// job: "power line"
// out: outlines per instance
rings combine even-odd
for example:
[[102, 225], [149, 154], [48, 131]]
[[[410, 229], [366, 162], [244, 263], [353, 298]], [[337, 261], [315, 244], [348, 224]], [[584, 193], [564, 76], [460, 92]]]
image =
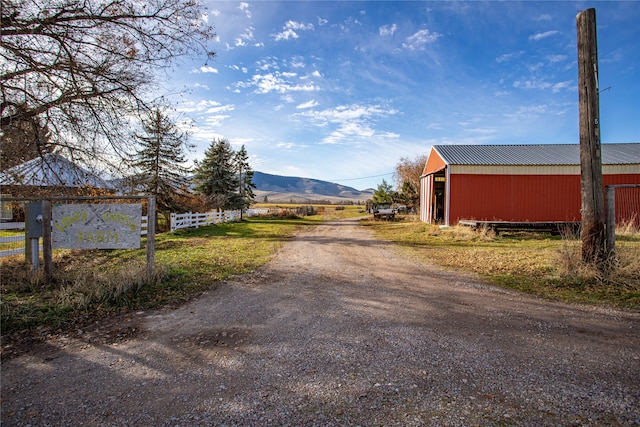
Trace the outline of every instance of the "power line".
[[344, 181], [350, 181], [366, 179], [380, 177], [390, 175], [391, 175], [395, 172], [391, 172], [389, 173], [388, 173], [377, 175], [363, 177], [355, 178], [340, 179], [336, 179], [326, 180], [331, 182]]

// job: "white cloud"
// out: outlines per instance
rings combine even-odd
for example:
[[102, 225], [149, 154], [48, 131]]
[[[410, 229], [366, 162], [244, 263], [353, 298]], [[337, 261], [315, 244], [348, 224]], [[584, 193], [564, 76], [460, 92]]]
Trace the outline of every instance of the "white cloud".
[[410, 36], [406, 38], [406, 41], [402, 45], [405, 49], [412, 50], [423, 50], [427, 44], [431, 43], [435, 41], [442, 36], [440, 33], [432, 32], [427, 29], [423, 29]]
[[525, 51], [518, 51], [520, 52], [516, 52], [504, 54], [496, 58], [496, 63], [500, 63], [512, 60], [517, 58], [521, 56], [524, 52]]
[[225, 105], [219, 103], [219, 102], [211, 100], [203, 100], [196, 103], [190, 102], [178, 107], [177, 110], [184, 113], [215, 113], [222, 112], [231, 111], [235, 110], [235, 105], [231, 104]]
[[262, 75], [258, 74], [254, 75], [250, 81], [244, 82], [236, 82], [235, 85], [242, 88], [255, 87], [255, 93], [264, 94], [272, 92], [280, 93], [297, 92], [307, 92], [319, 90], [313, 83], [301, 84], [294, 82], [292, 79], [296, 77], [296, 73], [281, 73], [277, 71], [275, 72]]
[[388, 25], [383, 26], [379, 28], [379, 35], [384, 37], [385, 36], [391, 36], [395, 33], [397, 29], [397, 25], [395, 23], [390, 26]]
[[540, 33], [537, 33], [530, 36], [529, 35], [529, 40], [537, 41], [546, 38], [560, 33], [560, 32], [556, 30], [553, 30], [544, 32]]
[[253, 33], [254, 29], [253, 27], [249, 27], [235, 39], [235, 47], [240, 47], [247, 46], [247, 42], [255, 41]]
[[308, 146], [309, 145], [295, 143], [291, 142], [280, 142], [275, 145], [275, 147], [287, 150], [292, 150], [298, 148], [307, 148]]
[[292, 58], [290, 62], [290, 66], [294, 68], [301, 68], [305, 67], [305, 65], [304, 58], [301, 56], [296, 56]]
[[611, 63], [620, 61], [623, 59], [623, 55], [622, 50], [619, 48], [609, 52], [607, 52], [598, 60], [602, 63]]
[[[223, 122], [230, 117], [229, 115], [219, 114], [217, 115], [207, 115], [204, 119], [204, 123], [209, 127], [218, 127], [222, 126]], [[198, 120], [195, 121], [198, 122]]]
[[295, 108], [299, 109], [303, 109], [312, 108], [319, 105], [318, 101], [312, 100], [308, 101], [308, 102], [300, 104]]
[[319, 79], [322, 78], [322, 74], [320, 74], [320, 71], [316, 70], [311, 73], [312, 74], [307, 74], [306, 76], [302, 77], [299, 78], [303, 80], [312, 77], [314, 77]]
[[296, 30], [313, 30], [314, 28], [313, 24], [310, 23], [306, 24], [290, 20], [285, 23], [284, 29], [285, 28], [290, 28]]
[[552, 91], [553, 93], [557, 93], [563, 90], [572, 88], [574, 84], [572, 81], [566, 81], [562, 82], [556, 83], [552, 85]]
[[279, 33], [273, 36], [276, 41], [295, 39], [299, 38], [298, 34], [292, 29], [286, 29], [286, 30]]
[[[255, 140], [253, 138], [241, 137], [233, 137], [235, 138], [230, 138], [229, 141], [232, 145], [233, 146], [239, 147], [243, 145], [247, 145]], [[251, 159], [252, 158], [256, 157], [254, 155], [250, 155]]]
[[213, 106], [209, 108], [204, 112], [207, 114], [211, 114], [223, 112], [234, 111], [235, 109], [235, 105], [231, 104], [227, 105], [219, 105]]
[[190, 72], [195, 73], [213, 73], [217, 74], [219, 71], [219, 70], [213, 67], [209, 66], [201, 66], [199, 69], [195, 69]]
[[245, 2], [241, 2], [238, 8], [243, 11], [244, 11], [247, 17], [250, 18], [252, 17], [251, 12], [249, 9], [250, 5], [249, 4]]
[[549, 112], [549, 106], [544, 104], [540, 105], [522, 106], [512, 112], [504, 114], [505, 117], [515, 119], [533, 119], [537, 118], [541, 115], [545, 114]]
[[379, 117], [385, 117], [397, 114], [399, 111], [392, 109], [386, 109], [379, 105], [362, 105], [355, 104], [351, 105], [343, 105], [332, 109], [322, 110], [310, 110], [295, 114], [294, 116], [309, 118], [312, 123], [318, 127], [327, 128], [333, 127], [335, 128], [329, 135], [322, 139], [321, 143], [328, 144], [340, 144], [348, 141], [356, 143], [374, 138], [381, 139], [392, 139], [399, 138], [398, 134], [391, 132], [381, 132], [377, 131], [373, 128], [374, 118]]
[[306, 24], [290, 20], [285, 23], [283, 27], [283, 31], [271, 36], [277, 41], [295, 39], [299, 38], [297, 31], [313, 30], [314, 28], [313, 24], [310, 23]]
[[318, 25], [321, 26], [326, 25], [328, 23], [328, 19], [323, 18], [319, 17], [317, 18], [318, 20]]
[[531, 79], [525, 79], [514, 82], [513, 87], [521, 89], [525, 89], [530, 90], [530, 89], [539, 90], [550, 90], [554, 93], [557, 93], [561, 91], [573, 87], [573, 81], [565, 81], [556, 83], [552, 83], [547, 81], [541, 81], [533, 78]]
[[548, 59], [550, 63], [555, 63], [564, 61], [567, 59], [567, 55], [563, 55], [559, 54], [560, 55], [548, 55], [547, 58]]

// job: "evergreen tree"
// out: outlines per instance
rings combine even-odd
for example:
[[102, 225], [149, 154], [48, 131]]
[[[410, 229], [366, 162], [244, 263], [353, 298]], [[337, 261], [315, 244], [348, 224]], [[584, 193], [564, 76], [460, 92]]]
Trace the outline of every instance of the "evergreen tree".
[[187, 134], [179, 130], [176, 125], [162, 109], [156, 108], [150, 112], [146, 119], [142, 123], [143, 134], [135, 134], [139, 149], [132, 159], [131, 164], [140, 174], [135, 181], [136, 188], [142, 188], [145, 193], [155, 196], [159, 212], [167, 213], [184, 208], [177, 197], [188, 188], [188, 181], [186, 174], [191, 171], [183, 165], [186, 161], [185, 152], [190, 147]]
[[394, 194], [392, 186], [383, 179], [381, 184], [379, 184], [377, 188], [374, 192], [373, 199], [373, 203], [378, 204], [390, 204], [394, 202], [393, 196]]
[[208, 149], [206, 150], [204, 159], [196, 164], [194, 179], [195, 186], [195, 190], [199, 193], [204, 196], [208, 203], [211, 207], [219, 210], [232, 209], [238, 207], [238, 191], [240, 184], [235, 165], [235, 154], [229, 142], [225, 139], [214, 139]]
[[405, 181], [402, 186], [402, 191], [398, 194], [398, 198], [394, 201], [401, 203], [405, 205], [410, 209], [416, 209], [419, 205], [419, 192], [410, 181]]
[[246, 209], [254, 202], [255, 196], [253, 189], [257, 188], [253, 181], [254, 172], [248, 162], [249, 158], [244, 144], [239, 151], [235, 155], [235, 163], [240, 182], [239, 187], [239, 209]]

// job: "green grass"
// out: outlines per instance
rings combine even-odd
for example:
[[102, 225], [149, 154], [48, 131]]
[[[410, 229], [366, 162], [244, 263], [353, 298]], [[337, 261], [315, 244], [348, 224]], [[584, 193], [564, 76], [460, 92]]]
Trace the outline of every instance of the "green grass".
[[398, 243], [404, 254], [422, 262], [434, 263], [445, 268], [478, 274], [482, 279], [497, 285], [551, 299], [592, 304], [603, 304], [623, 308], [640, 309], [640, 237], [637, 233], [619, 236], [617, 240], [618, 257], [617, 264], [603, 273], [582, 264], [580, 258], [580, 240], [574, 236], [554, 236], [543, 233], [517, 232], [495, 234], [486, 230], [475, 232], [465, 227], [456, 227], [445, 229], [413, 220], [404, 220], [387, 222], [367, 220], [362, 223], [374, 229], [379, 237]]
[[[145, 246], [138, 250], [84, 251], [54, 250], [54, 279], [52, 285], [44, 285], [40, 275], [32, 276], [24, 262], [24, 255], [0, 259], [1, 327], [3, 336], [22, 330], [32, 330], [39, 327], [69, 327], [80, 318], [87, 319], [127, 310], [143, 310], [180, 304], [232, 276], [249, 272], [266, 263], [281, 246], [302, 227], [317, 224], [326, 219], [359, 217], [363, 215], [362, 207], [346, 206], [344, 210], [329, 207], [319, 214], [302, 219], [289, 215], [276, 218], [254, 217], [241, 222], [229, 223], [156, 235], [156, 274], [152, 281], [146, 281]], [[435, 263], [449, 269], [471, 272], [496, 285], [559, 300], [617, 306], [636, 310], [640, 308], [640, 236], [636, 231], [618, 236], [619, 259], [615, 267], [604, 275], [580, 264], [580, 242], [576, 239], [532, 233], [506, 233], [496, 236], [489, 232], [473, 232], [466, 228], [443, 229], [405, 218], [394, 222], [365, 220], [361, 223], [372, 228], [381, 238], [396, 242], [403, 253], [419, 262]]]
[[32, 277], [21, 255], [0, 260], [2, 297], [1, 304], [2, 334], [45, 325], [61, 326], [82, 314], [96, 315], [122, 310], [142, 310], [186, 301], [220, 281], [235, 275], [249, 272], [267, 262], [279, 247], [302, 226], [317, 223], [318, 219], [290, 219], [252, 218], [248, 220], [156, 235], [156, 277], [150, 282], [146, 281], [146, 249], [132, 250], [81, 251], [61, 250], [54, 251], [54, 274], [52, 286], [43, 285], [41, 276]]

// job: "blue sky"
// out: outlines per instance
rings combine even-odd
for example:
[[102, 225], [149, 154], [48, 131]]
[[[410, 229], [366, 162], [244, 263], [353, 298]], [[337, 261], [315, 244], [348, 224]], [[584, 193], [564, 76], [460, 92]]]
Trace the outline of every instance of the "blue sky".
[[267, 1], [205, 1], [217, 38], [211, 45], [218, 55], [206, 64], [195, 61], [184, 65], [172, 75], [171, 85], [188, 91], [179, 98], [178, 108], [184, 118], [193, 119], [192, 141], [197, 146], [191, 157], [200, 159], [213, 138], [227, 138], [236, 149], [245, 144], [253, 169], [267, 173], [322, 179], [361, 189], [376, 187], [383, 179], [392, 182], [391, 174], [400, 159], [428, 153], [433, 144], [494, 144], [579, 143], [578, 116], [576, 18], [577, 12], [592, 7], [596, 8], [599, 64], [601, 128], [602, 142], [640, 142], [640, 25], [640, 2], [631, 1], [607, 2], [535, 2]]

